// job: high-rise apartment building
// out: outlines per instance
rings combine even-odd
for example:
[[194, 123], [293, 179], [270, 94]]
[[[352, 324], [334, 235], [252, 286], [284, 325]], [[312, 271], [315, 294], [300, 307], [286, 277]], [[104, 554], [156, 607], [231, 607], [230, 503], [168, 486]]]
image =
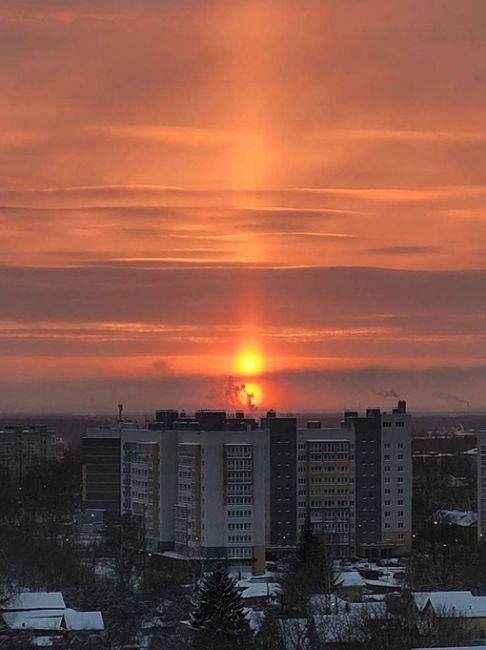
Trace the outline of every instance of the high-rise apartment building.
[[149, 548], [161, 551], [174, 550], [180, 557], [219, 557], [239, 562], [244, 561], [264, 569], [266, 533], [265, 503], [266, 451], [267, 439], [252, 418], [227, 418], [225, 412], [199, 411], [191, 419], [184, 415], [168, 423], [160, 414], [157, 422], [142, 430], [123, 430], [121, 438], [122, 497], [122, 512], [130, 512], [144, 518]]
[[148, 550], [163, 552], [174, 549], [174, 507], [176, 503], [177, 487], [177, 432], [173, 430], [124, 428], [121, 432], [121, 514], [130, 513], [141, 518], [144, 524]]
[[90, 428], [82, 440], [82, 498], [83, 508], [105, 510], [107, 520], [118, 520], [120, 516], [120, 485], [121, 481], [120, 462], [120, 423], [116, 425]]
[[315, 532], [322, 533], [340, 556], [354, 555], [375, 558], [406, 554], [411, 550], [412, 532], [411, 511], [412, 489], [411, 418], [406, 412], [406, 402], [400, 401], [392, 413], [383, 413], [378, 409], [368, 409], [364, 417], [353, 411], [346, 411], [340, 428], [322, 429], [319, 422], [311, 421], [306, 428], [297, 431], [297, 497], [298, 529], [302, 528], [305, 518], [309, 516]]
[[122, 428], [121, 435], [121, 510], [143, 517], [149, 548], [156, 551], [173, 551], [180, 557], [219, 557], [250, 564], [257, 569], [263, 569], [265, 558], [279, 559], [294, 548], [305, 520], [309, 517], [315, 532], [323, 535], [338, 556], [386, 557], [409, 553], [411, 546], [411, 511], [412, 481], [410, 416], [403, 400], [391, 413], [369, 408], [364, 416], [347, 410], [340, 427], [322, 428], [318, 420], [297, 429], [296, 418], [279, 417], [271, 410], [260, 422], [239, 412], [231, 418], [223, 411], [199, 411], [190, 417], [176, 411], [158, 411], [156, 420], [143, 429]]
[[48, 461], [56, 459], [56, 433], [45, 425], [24, 426], [20, 425], [9, 425], [0, 430], [0, 467], [12, 481], [19, 481], [29, 469], [36, 467]]
[[311, 421], [306, 428], [298, 429], [297, 436], [297, 530], [299, 534], [308, 516], [315, 533], [325, 536], [327, 543], [333, 547], [338, 555], [343, 556], [354, 555], [356, 546], [355, 492], [356, 484], [354, 431], [352, 427], [334, 428], [321, 428], [319, 422]]

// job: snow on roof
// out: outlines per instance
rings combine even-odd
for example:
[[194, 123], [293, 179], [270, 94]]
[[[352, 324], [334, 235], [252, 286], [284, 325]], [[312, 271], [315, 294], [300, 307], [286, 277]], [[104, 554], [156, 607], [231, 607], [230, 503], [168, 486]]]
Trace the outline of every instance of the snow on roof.
[[104, 624], [102, 615], [100, 611], [86, 612], [78, 612], [69, 608], [64, 611], [64, 621], [67, 630], [104, 630]]
[[437, 510], [434, 516], [438, 522], [464, 527], [476, 526], [478, 522], [478, 513], [470, 511], [452, 510]]
[[32, 641], [31, 643], [36, 646], [39, 647], [52, 647], [57, 637], [49, 636], [36, 636]]
[[64, 610], [32, 610], [29, 611], [2, 613], [2, 616], [6, 624], [12, 629], [56, 630], [61, 629], [62, 619]]
[[486, 617], [486, 596], [473, 596], [470, 591], [441, 591], [439, 592], [414, 592], [413, 595], [417, 607], [422, 611], [429, 603], [436, 614], [461, 618], [464, 617], [470, 618], [479, 617]]
[[259, 629], [261, 624], [264, 617], [264, 613], [262, 612], [256, 611], [251, 608], [244, 607], [243, 611], [249, 623], [250, 629], [255, 632]]
[[65, 609], [66, 606], [61, 592], [22, 592], [10, 598], [8, 601], [0, 610], [7, 611], [18, 611], [46, 609]]
[[65, 606], [64, 600], [61, 592], [25, 592], [12, 597], [7, 603], [1, 615], [7, 625], [13, 629], [58, 630], [64, 627], [69, 630], [104, 630], [104, 625], [102, 616], [100, 612], [78, 612]]
[[430, 592], [413, 592], [412, 595], [415, 604], [419, 611], [423, 611], [428, 601], [429, 593]]
[[346, 588], [350, 588], [354, 587], [357, 588], [366, 586], [365, 580], [361, 576], [358, 571], [354, 570], [342, 572], [337, 580], [338, 586]]
[[281, 589], [278, 583], [260, 583], [241, 580], [238, 584], [239, 588], [243, 590], [241, 596], [243, 599], [254, 598], [263, 598], [267, 596], [274, 596], [280, 593]]
[[[361, 603], [348, 603], [347, 610], [342, 612], [313, 616], [317, 632], [327, 643], [339, 642], [343, 640], [362, 642], [360, 625], [355, 624], [360, 620], [360, 616], [364, 611], [372, 617], [379, 618], [385, 614], [386, 606], [382, 607], [380, 603], [371, 604]], [[285, 636], [285, 645], [290, 650], [300, 646], [302, 636], [308, 628], [309, 620], [301, 618], [297, 619], [280, 619], [279, 623]]]
[[374, 601], [362, 602], [351, 602], [341, 599], [335, 594], [330, 595], [320, 594], [314, 594], [309, 601], [313, 612], [318, 615], [329, 608], [333, 613], [362, 615], [364, 612], [371, 617], [378, 618], [386, 614], [386, 603], [383, 601], [378, 602]]
[[380, 587], [385, 589], [399, 591], [401, 587], [395, 583], [389, 582], [391, 581], [381, 580], [365, 579], [366, 586], [375, 587]]

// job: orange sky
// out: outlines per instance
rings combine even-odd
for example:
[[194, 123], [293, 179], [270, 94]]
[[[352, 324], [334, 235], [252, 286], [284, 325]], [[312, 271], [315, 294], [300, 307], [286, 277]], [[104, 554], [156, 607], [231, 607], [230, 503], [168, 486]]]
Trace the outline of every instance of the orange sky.
[[327, 409], [387, 402], [403, 395], [415, 409], [486, 408], [486, 181], [486, 41], [486, 3], [482, 0], [268, 0], [183, 0], [49, 1], [0, 2], [0, 305], [0, 360], [7, 371], [1, 385], [0, 410], [107, 411], [121, 399], [133, 410], [169, 406], [216, 406], [225, 399], [221, 387], [243, 348], [258, 347], [265, 360], [259, 379], [264, 395], [262, 407]]

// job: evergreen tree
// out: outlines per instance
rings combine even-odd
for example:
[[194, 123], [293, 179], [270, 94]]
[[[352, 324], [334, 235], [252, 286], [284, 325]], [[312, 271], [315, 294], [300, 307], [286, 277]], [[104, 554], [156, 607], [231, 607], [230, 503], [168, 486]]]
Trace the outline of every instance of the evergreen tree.
[[255, 644], [256, 650], [286, 650], [287, 646], [284, 636], [284, 629], [282, 625], [282, 620], [278, 617], [278, 613], [274, 604], [269, 604], [264, 611], [264, 615], [255, 639]]
[[307, 616], [308, 601], [312, 595], [327, 595], [325, 613], [331, 613], [331, 595], [336, 586], [336, 575], [332, 553], [324, 537], [316, 535], [308, 518], [307, 518], [302, 531], [294, 557], [288, 569], [282, 577], [283, 601], [284, 608], [300, 615]]
[[193, 646], [199, 650], [224, 650], [234, 648], [250, 648], [252, 639], [248, 622], [243, 611], [243, 603], [234, 578], [230, 578], [225, 567], [219, 565], [201, 579], [192, 602], [193, 608], [190, 619], [190, 625], [193, 631]]

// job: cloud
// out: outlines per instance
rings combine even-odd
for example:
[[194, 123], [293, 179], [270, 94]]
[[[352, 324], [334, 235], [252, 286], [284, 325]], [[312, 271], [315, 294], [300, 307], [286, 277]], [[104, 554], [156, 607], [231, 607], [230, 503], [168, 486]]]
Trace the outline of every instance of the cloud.
[[[408, 370], [375, 366], [360, 369], [288, 372], [273, 375], [258, 383], [263, 391], [262, 410], [273, 407], [286, 412], [301, 409], [339, 411], [345, 408], [363, 408], [376, 404], [377, 393], [384, 392], [381, 387], [392, 384], [395, 392], [407, 401], [409, 411], [413, 413], [424, 411], [444, 411], [444, 399], [436, 394], [439, 386], [446, 395], [450, 388], [460, 384], [463, 388], [461, 401], [451, 401], [450, 411], [463, 410], [463, 403], [470, 402], [469, 411], [485, 411], [486, 366], [471, 368], [438, 366], [427, 370]], [[163, 373], [149, 378], [121, 376], [58, 381], [53, 379], [42, 383], [11, 379], [0, 381], [4, 412], [52, 412], [59, 411], [111, 413], [122, 396], [127, 409], [135, 412], [145, 411], [151, 413], [157, 408], [176, 408], [225, 407], [225, 400], [220, 397], [220, 389], [211, 390], [212, 386], [205, 375], [167, 375]], [[389, 391], [387, 395], [380, 395], [379, 406], [389, 411], [396, 403], [396, 396]], [[32, 396], [27, 404], [23, 396], [27, 393]]]
[[100, 135], [115, 137], [148, 140], [152, 142], [162, 142], [170, 145], [200, 147], [212, 147], [227, 146], [233, 144], [240, 138], [246, 135], [215, 129], [188, 127], [173, 125], [161, 125], [135, 124], [133, 125], [114, 125], [92, 126], [88, 129]]
[[[31, 405], [56, 399], [74, 404], [66, 386], [55, 386], [54, 376], [86, 381], [82, 395], [94, 404], [109, 401], [118, 391], [163, 388], [168, 377], [154, 378], [156, 360], [170, 356], [170, 372], [178, 389], [204, 396], [202, 377], [208, 369], [223, 369], [243, 339], [253, 334], [264, 344], [274, 373], [333, 370], [329, 383], [320, 374], [314, 391], [312, 377], [291, 376], [300, 386], [299, 400], [317, 403], [328, 390], [335, 403], [350, 396], [354, 385], [366, 398], [365, 375], [355, 375], [345, 386], [337, 370], [402, 367], [409, 383], [403, 385], [384, 370], [367, 376], [376, 391], [394, 391], [439, 404], [438, 393], [463, 396], [460, 372], [432, 376], [441, 385], [410, 373], [443, 364], [467, 369], [484, 361], [486, 164], [484, 59], [486, 6], [482, 0], [371, 0], [365, 3], [236, 0], [232, 2], [86, 0], [81, 8], [54, 0], [47, 3], [4, 3], [0, 8], [0, 72], [2, 80], [0, 115], [0, 228], [0, 298], [3, 318], [16, 324], [0, 331], [0, 353], [9, 369], [29, 385]], [[132, 323], [170, 325], [175, 331], [141, 332]], [[103, 382], [90, 389], [89, 381], [120, 381], [113, 390]], [[479, 400], [467, 376], [467, 399]], [[109, 330], [106, 323], [120, 323], [121, 330]], [[415, 378], [424, 394], [414, 391]]]
[[432, 246], [386, 246], [388, 247], [374, 248], [367, 251], [377, 255], [419, 255], [427, 253], [431, 253], [437, 251], [437, 248]]

